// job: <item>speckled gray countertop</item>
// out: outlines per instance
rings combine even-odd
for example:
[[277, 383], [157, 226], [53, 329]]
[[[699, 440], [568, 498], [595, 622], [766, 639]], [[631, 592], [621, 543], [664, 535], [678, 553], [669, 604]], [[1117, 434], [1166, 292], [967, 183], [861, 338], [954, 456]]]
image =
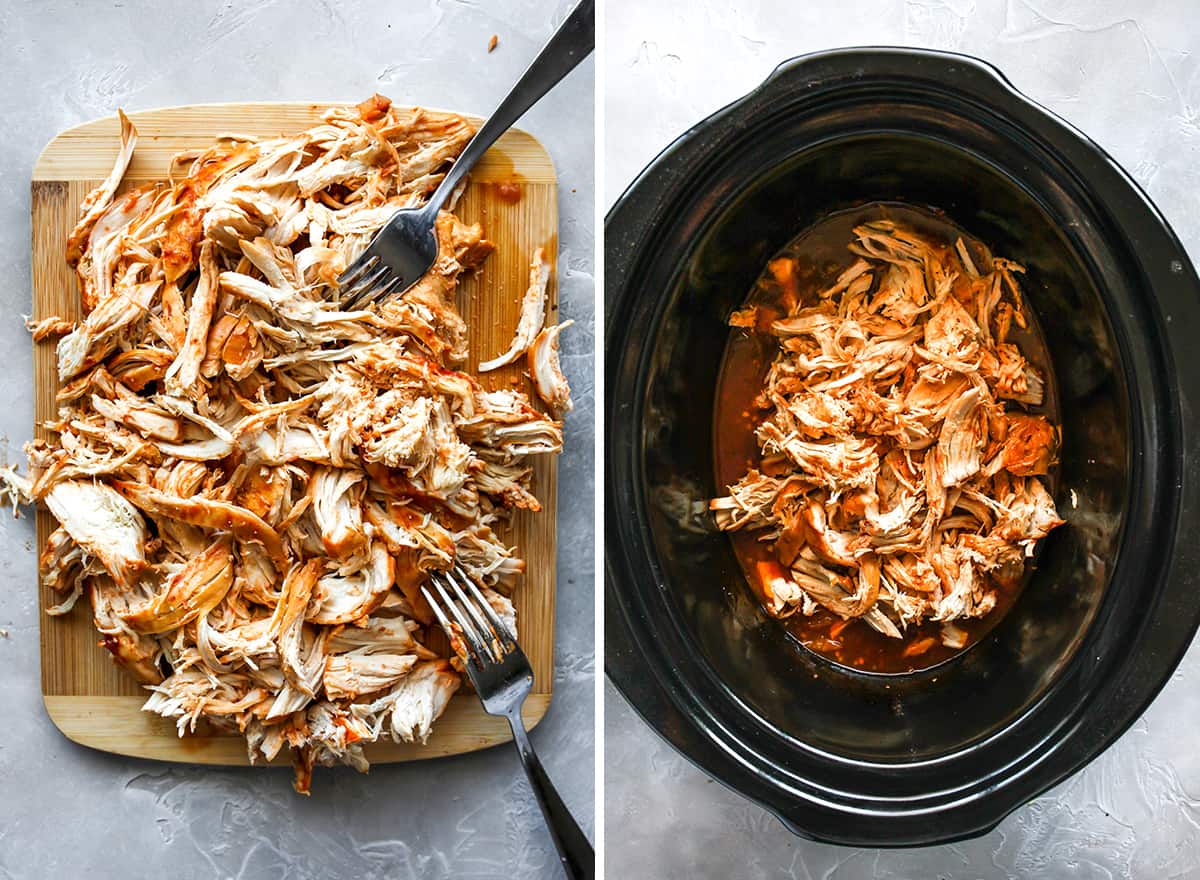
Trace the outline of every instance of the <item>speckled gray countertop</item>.
[[[846, 0], [803, 3], [779, 0], [662, 2], [608, 0], [605, 61], [605, 203], [610, 205], [652, 156], [691, 124], [753, 88], [779, 61], [806, 52], [848, 45], [895, 44], [962, 51], [996, 63], [1018, 88], [1073, 123], [1102, 145], [1146, 188], [1198, 263], [1200, 258], [1200, 34], [1195, 25], [1196, 5], [1188, 0]], [[789, 834], [774, 818], [696, 770], [641, 722], [610, 684], [605, 696], [606, 866], [609, 877], [856, 879], [860, 878], [1191, 878], [1200, 877], [1200, 754], [1194, 733], [1200, 724], [1200, 647], [1194, 647], [1151, 708], [1118, 743], [1078, 775], [1008, 817], [995, 831], [980, 839], [944, 847], [899, 851], [857, 850], [805, 842]]]
[[[0, 878], [277, 878], [472, 878], [560, 876], [560, 867], [511, 747], [419, 764], [375, 766], [367, 777], [346, 768], [317, 771], [311, 799], [295, 795], [288, 769], [214, 769], [117, 758], [69, 743], [49, 722], [40, 699], [35, 549], [32, 517], [0, 519], [0, 845]], [[16, 459], [33, 423], [31, 343], [19, 316], [30, 311], [29, 175], [41, 147], [61, 129], [116, 111], [198, 102], [326, 99], [358, 101], [377, 90], [400, 101], [488, 114], [571, 7], [566, 0], [510, 0], [484, 3], [324, 0], [57, 2], [6, 0], [0, 4], [0, 156], [0, 361], [4, 367], [0, 428]], [[563, 359], [577, 404], [567, 421], [568, 450], [560, 460], [558, 599], [555, 696], [548, 715], [531, 736], [564, 799], [590, 834], [593, 822], [593, 318], [594, 192], [593, 62], [589, 59], [520, 123], [546, 144], [560, 176], [560, 311], [578, 322], [563, 338]], [[492, 33], [500, 37], [495, 53], [485, 51]]]

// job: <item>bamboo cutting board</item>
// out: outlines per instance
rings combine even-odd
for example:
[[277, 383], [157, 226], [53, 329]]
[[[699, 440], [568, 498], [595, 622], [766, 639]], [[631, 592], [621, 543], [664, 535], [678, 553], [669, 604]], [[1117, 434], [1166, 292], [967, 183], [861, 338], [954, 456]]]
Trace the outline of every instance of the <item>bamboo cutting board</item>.
[[[516, 326], [534, 249], [544, 246], [553, 266], [557, 250], [557, 198], [554, 165], [542, 145], [529, 134], [514, 129], [505, 134], [476, 167], [455, 212], [467, 222], [480, 222], [497, 248], [477, 274], [460, 281], [459, 306], [471, 332], [468, 370], [473, 373], [478, 362], [506, 351]], [[244, 739], [202, 731], [179, 739], [173, 722], [139, 710], [146, 692], [100, 648], [86, 598], [68, 615], [57, 618], [41, 615], [42, 690], [48, 715], [66, 736], [81, 744], [115, 753], [164, 760], [214, 764], [248, 764]], [[51, 315], [77, 320], [80, 312], [75, 276], [64, 261], [65, 242], [84, 196], [108, 175], [119, 148], [119, 122], [113, 116], [64, 131], [48, 144], [34, 167], [32, 185], [33, 315], [36, 321]], [[271, 137], [310, 127], [329, 103], [257, 103], [182, 106], [129, 114], [140, 135], [124, 186], [165, 179], [171, 155], [208, 144], [218, 135], [232, 133]], [[536, 457], [533, 490], [545, 507], [540, 514], [518, 512], [505, 538], [527, 562], [527, 574], [514, 596], [522, 644], [533, 667], [536, 684], [523, 709], [530, 727], [539, 721], [550, 704], [553, 674], [556, 465], [553, 457]], [[505, 720], [486, 716], [473, 693], [456, 694], [425, 745], [378, 743], [365, 747], [370, 762], [406, 761], [472, 751], [511, 739]], [[36, 437], [47, 436], [41, 424], [56, 415], [57, 376], [53, 340], [34, 346]], [[518, 387], [534, 397], [523, 360], [479, 377], [487, 388]], [[57, 524], [46, 511], [36, 513], [39, 547]], [[556, 277], [552, 277], [549, 292], [550, 322], [557, 319]], [[45, 585], [40, 586], [41, 608], [56, 601]]]

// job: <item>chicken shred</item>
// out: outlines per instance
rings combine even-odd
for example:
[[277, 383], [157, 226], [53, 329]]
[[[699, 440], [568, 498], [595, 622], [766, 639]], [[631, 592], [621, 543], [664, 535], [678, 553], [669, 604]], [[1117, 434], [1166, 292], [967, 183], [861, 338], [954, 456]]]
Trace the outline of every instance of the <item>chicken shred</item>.
[[571, 410], [570, 387], [560, 365], [558, 335], [565, 329], [573, 324], [572, 319], [544, 329], [537, 335], [528, 351], [529, 371], [539, 398], [547, 405], [556, 417], [560, 417]]
[[479, 372], [487, 372], [516, 361], [531, 348], [544, 323], [548, 284], [551, 272], [551, 265], [542, 248], [538, 248], [534, 253], [531, 264], [529, 284], [522, 300], [522, 307], [518, 325], [514, 337], [507, 352], [495, 358], [479, 364]]
[[31, 320], [26, 320], [26, 325], [35, 343], [41, 342], [47, 339], [65, 335], [73, 329], [73, 323], [57, 316], [49, 316], [36, 323]]
[[[1015, 582], [1039, 541], [1062, 522], [1042, 481], [1056, 459], [1060, 432], [1045, 417], [1022, 410], [1042, 403], [1044, 379], [1008, 338], [1012, 325], [1025, 326], [1015, 263], [996, 258], [973, 259], [961, 240], [951, 249], [888, 220], [856, 226], [849, 250], [859, 258], [830, 288], [808, 295], [784, 288], [786, 315], [770, 325], [778, 350], [756, 402], [760, 416], [756, 433], [763, 460], [709, 505], [721, 530], [757, 530], [775, 558], [758, 563], [757, 590], [771, 615], [812, 614], [821, 606], [845, 619], [861, 618], [885, 636], [900, 638], [908, 626], [931, 620], [945, 623], [947, 644], [961, 644], [961, 631], [947, 622], [986, 615], [997, 603], [997, 582]], [[734, 314], [731, 326], [754, 330], [757, 311], [746, 308]], [[909, 655], [928, 649], [922, 644], [909, 646]]]
[[[52, 317], [30, 327], [38, 341], [58, 336], [59, 408], [50, 439], [27, 443], [28, 476], [4, 468], [0, 488], [15, 503], [44, 503], [60, 523], [40, 557], [43, 580], [65, 599], [49, 610], [60, 615], [86, 594], [104, 647], [152, 691], [144, 709], [176, 720], [181, 736], [201, 722], [246, 736], [252, 762], [292, 749], [298, 792], [307, 793], [314, 764], [346, 763], [365, 771], [364, 744], [385, 737], [423, 742], [461, 680], [419, 590], [429, 571], [461, 564], [507, 618], [515, 613], [508, 597], [526, 566], [496, 532], [517, 508], [537, 510], [531, 458], [561, 451], [561, 424], [514, 390], [490, 392], [459, 368], [466, 360], [466, 326], [454, 303], [458, 279], [479, 268], [493, 248], [481, 229], [444, 210], [437, 217], [438, 258], [430, 272], [403, 295], [366, 310], [343, 311], [336, 280], [397, 208], [421, 205], [470, 139], [473, 128], [457, 115], [419, 110], [400, 114], [378, 94], [356, 107], [332, 108], [309, 130], [273, 139], [227, 138], [175, 160], [172, 181], [118, 192], [138, 135], [122, 112], [120, 150], [111, 174], [84, 202], [65, 254], [78, 275], [85, 318], [75, 325]], [[549, 265], [539, 248], [510, 362], [532, 344], [543, 322]], [[549, 400], [555, 414], [569, 407], [564, 379]]]

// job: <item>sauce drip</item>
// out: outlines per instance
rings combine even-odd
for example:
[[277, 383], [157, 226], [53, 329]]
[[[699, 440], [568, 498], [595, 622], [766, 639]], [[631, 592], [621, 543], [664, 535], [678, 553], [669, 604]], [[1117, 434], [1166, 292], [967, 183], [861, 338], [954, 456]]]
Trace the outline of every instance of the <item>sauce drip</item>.
[[501, 182], [496, 185], [496, 194], [498, 199], [505, 204], [516, 204], [521, 200], [522, 194], [522, 189], [520, 184], [516, 182]]
[[[782, 621], [788, 633], [806, 648], [838, 664], [869, 673], [900, 674], [930, 668], [960, 654], [988, 634], [1011, 607], [1033, 571], [1028, 563], [1023, 577], [1015, 583], [996, 582], [996, 607], [984, 617], [953, 621], [967, 635], [963, 648], [950, 648], [941, 642], [942, 623], [932, 622], [909, 626], [901, 639], [887, 638], [859, 618], [846, 621], [823, 607], [808, 617], [798, 611]], [[717, 385], [714, 425], [714, 458], [717, 486], [722, 489], [738, 480], [750, 468], [759, 466], [761, 455], [754, 431], [764, 414], [753, 405], [778, 350], [777, 340], [768, 333], [771, 322], [785, 315], [788, 307], [779, 301], [780, 290], [764, 270], [743, 305], [760, 307], [756, 332], [734, 328], [725, 350]], [[803, 231], [774, 256], [796, 258], [798, 287], [802, 297], [831, 285], [855, 258], [847, 249], [855, 226], [872, 220], [890, 219], [951, 246], [960, 236], [973, 253], [983, 245], [937, 212], [894, 202], [877, 202], [832, 214]], [[1024, 310], [1030, 324], [1024, 331], [1014, 327], [1009, 337], [1046, 379], [1044, 404], [1031, 410], [1059, 425], [1057, 391], [1043, 335], [1032, 310]], [[746, 579], [753, 583], [759, 578], [757, 563], [775, 559], [771, 544], [760, 539], [762, 532], [742, 530], [727, 533]], [[1047, 478], [1048, 490], [1055, 492], [1056, 467]]]

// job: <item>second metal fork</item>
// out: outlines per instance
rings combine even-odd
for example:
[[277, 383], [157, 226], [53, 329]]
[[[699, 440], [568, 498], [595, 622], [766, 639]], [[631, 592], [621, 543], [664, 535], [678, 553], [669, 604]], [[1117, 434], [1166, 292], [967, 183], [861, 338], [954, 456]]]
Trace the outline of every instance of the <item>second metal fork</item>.
[[567, 876], [571, 878], [594, 878], [594, 850], [548, 778], [530, 743], [520, 709], [533, 685], [533, 674], [529, 662], [512, 632], [488, 602], [474, 582], [458, 565], [451, 572], [433, 572], [430, 579], [433, 590], [423, 586], [422, 592], [456, 651], [463, 657], [468, 675], [488, 714], [504, 717], [508, 720], [521, 761], [548, 826]]

